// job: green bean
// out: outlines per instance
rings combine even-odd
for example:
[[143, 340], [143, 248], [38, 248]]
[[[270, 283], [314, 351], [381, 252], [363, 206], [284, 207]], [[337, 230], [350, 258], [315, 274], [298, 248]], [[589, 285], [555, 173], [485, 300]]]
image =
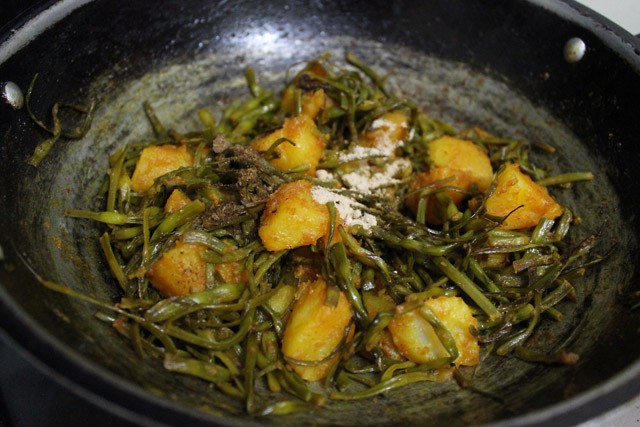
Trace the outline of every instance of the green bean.
[[531, 255], [527, 254], [520, 259], [516, 260], [512, 263], [515, 273], [519, 273], [530, 268], [534, 268], [534, 267], [551, 265], [558, 261], [558, 257], [556, 253], [544, 255]]
[[261, 410], [257, 415], [263, 416], [272, 415], [287, 415], [292, 413], [304, 411], [309, 411], [317, 406], [303, 401], [288, 400], [284, 400], [286, 401], [281, 401], [268, 405]]
[[244, 386], [246, 395], [245, 404], [247, 413], [252, 414], [255, 412], [255, 393], [254, 389], [255, 373], [255, 369], [258, 350], [257, 343], [257, 335], [250, 332], [247, 340], [245, 353], [244, 370]]
[[245, 318], [237, 332], [230, 338], [217, 342], [204, 338], [173, 325], [168, 325], [160, 328], [160, 330], [170, 336], [191, 344], [197, 345], [201, 347], [213, 350], [225, 350], [241, 342], [246, 336], [251, 328], [254, 317], [255, 311], [256, 310], [252, 309], [245, 314]]
[[515, 348], [522, 345], [531, 335], [540, 318], [541, 306], [541, 294], [536, 292], [535, 297], [534, 311], [532, 316], [526, 329], [518, 333], [507, 341], [499, 346], [496, 351], [497, 355], [503, 356], [511, 352]]
[[186, 243], [196, 243], [204, 245], [220, 254], [222, 254], [230, 249], [231, 249], [230, 245], [217, 238], [211, 234], [205, 232], [201, 230], [189, 230], [182, 234], [182, 240]]
[[170, 371], [197, 377], [216, 384], [228, 381], [231, 377], [230, 372], [225, 368], [219, 365], [217, 365], [190, 358], [181, 357], [171, 353], [167, 353], [164, 357], [163, 367]]
[[410, 361], [395, 363], [385, 370], [381, 376], [379, 381], [385, 381], [391, 379], [394, 375], [396, 371], [403, 370], [415, 367], [416, 365], [415, 363]]
[[560, 350], [550, 354], [541, 353], [533, 349], [521, 346], [519, 346], [514, 349], [514, 354], [521, 359], [530, 362], [550, 364], [574, 365], [578, 362], [579, 358], [577, 354], [568, 352], [564, 350]]
[[356, 56], [349, 52], [345, 56], [347, 62], [352, 65], [356, 67], [366, 74], [386, 96], [388, 94], [385, 89], [385, 80], [376, 73], [372, 68], [365, 64], [360, 61]]
[[144, 111], [152, 127], [154, 133], [159, 139], [164, 140], [168, 140], [169, 138], [167, 132], [162, 123], [156, 114], [155, 110], [152, 106], [149, 101], [143, 101], [143, 107]]
[[125, 241], [130, 240], [138, 236], [142, 235], [144, 229], [140, 226], [133, 226], [135, 227], [118, 228], [113, 231], [112, 236], [113, 240], [121, 240]]
[[129, 286], [128, 281], [124, 273], [120, 264], [116, 258], [114, 253], [112, 249], [110, 236], [108, 233], [104, 233], [100, 239], [100, 244], [107, 261], [111, 271], [123, 290], [128, 291]]
[[570, 172], [572, 173], [567, 173], [549, 177], [536, 181], [537, 185], [546, 186], [559, 185], [582, 181], [590, 181], [594, 179], [593, 173], [589, 172]]
[[533, 243], [544, 243], [547, 239], [547, 235], [551, 230], [555, 222], [556, 221], [546, 218], [542, 218], [538, 224], [534, 229], [531, 235], [530, 241]]
[[155, 230], [151, 238], [152, 241], [156, 241], [161, 237], [170, 233], [180, 226], [189, 222], [202, 213], [205, 208], [205, 204], [199, 200], [195, 200], [190, 202], [176, 212], [169, 215], [161, 222]]
[[500, 289], [486, 273], [482, 268], [476, 258], [472, 256], [468, 258], [470, 270], [476, 278], [478, 280], [484, 285], [489, 292], [498, 293], [502, 291]]
[[251, 68], [247, 68], [245, 71], [245, 76], [247, 83], [252, 95], [255, 97], [260, 97], [264, 91], [264, 87], [258, 83], [256, 77], [255, 70]]
[[434, 245], [428, 242], [411, 239], [404, 239], [400, 238], [382, 230], [376, 230], [375, 235], [391, 246], [409, 250], [424, 255], [436, 257], [446, 255], [459, 246], [458, 242], [446, 245]]
[[345, 244], [349, 249], [360, 261], [367, 265], [376, 266], [383, 274], [387, 281], [391, 281], [391, 276], [389, 268], [384, 260], [379, 256], [363, 248], [354, 237], [347, 233], [343, 226], [339, 226], [338, 229], [339, 233]]
[[[31, 98], [35, 84], [39, 74], [36, 72], [29, 85], [26, 93], [25, 102], [25, 107], [32, 122], [51, 135], [37, 145], [33, 153], [27, 162], [34, 167], [38, 167], [50, 151], [55, 143], [62, 138], [73, 139], [81, 139], [86, 135], [90, 128], [92, 121], [95, 102], [91, 101], [88, 107], [83, 107], [65, 103], [59, 102], [54, 103], [51, 112], [53, 127], [51, 128], [45, 125], [43, 121], [39, 120], [31, 109]], [[82, 114], [84, 118], [81, 125], [74, 128], [69, 132], [64, 132], [59, 115], [60, 108], [67, 108]]]
[[200, 120], [205, 127], [207, 131], [212, 131], [209, 135], [212, 140], [213, 138], [213, 132], [216, 128], [216, 123], [214, 117], [208, 109], [203, 108], [198, 110], [198, 116]]
[[175, 297], [161, 300], [153, 306], [146, 310], [144, 318], [153, 323], [162, 322], [179, 314], [185, 307], [191, 307], [195, 305], [207, 305], [220, 304], [234, 301], [240, 298], [245, 288], [243, 284], [219, 284], [215, 288], [187, 296], [181, 297]]
[[437, 317], [428, 306], [423, 304], [418, 310], [419, 315], [430, 323], [444, 348], [449, 353], [450, 357], [443, 365], [451, 363], [459, 357], [459, 351], [453, 337], [450, 332], [442, 322], [438, 316]]
[[365, 327], [369, 322], [369, 318], [361, 297], [353, 282], [350, 263], [346, 253], [345, 243], [339, 242], [330, 247], [331, 259], [331, 263], [334, 269], [339, 284], [340, 284], [356, 314], [359, 322]]
[[555, 289], [547, 294], [542, 300], [540, 308], [541, 311], [544, 312], [548, 310], [566, 297], [570, 293], [575, 290], [573, 286], [567, 281], [563, 280]]
[[111, 225], [117, 225], [136, 224], [141, 222], [139, 218], [116, 212], [98, 212], [76, 209], [64, 209], [64, 215], [68, 217], [88, 219]]
[[500, 313], [487, 297], [482, 293], [471, 279], [452, 265], [446, 258], [438, 257], [434, 261], [439, 269], [454, 282], [488, 315], [490, 319], [496, 319], [500, 317]]
[[385, 381], [380, 382], [376, 385], [368, 389], [359, 392], [351, 393], [332, 392], [330, 395], [331, 398], [337, 400], [355, 400], [372, 397], [406, 385], [418, 382], [430, 381], [432, 382], [437, 380], [437, 373], [433, 371], [428, 371], [426, 372], [416, 372], [401, 374], [393, 377]]
[[118, 152], [117, 159], [115, 163], [111, 168], [109, 172], [109, 183], [107, 200], [106, 207], [106, 211], [112, 211], [116, 208], [115, 204], [116, 200], [116, 194], [119, 186], [121, 174], [122, 174], [124, 161], [126, 157], [128, 149], [126, 147]]

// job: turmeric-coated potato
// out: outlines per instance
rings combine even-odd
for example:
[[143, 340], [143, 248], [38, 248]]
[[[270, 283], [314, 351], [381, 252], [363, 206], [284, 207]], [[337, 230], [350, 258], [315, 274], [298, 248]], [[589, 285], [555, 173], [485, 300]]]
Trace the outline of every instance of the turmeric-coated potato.
[[[323, 89], [319, 89], [312, 92], [306, 92], [301, 95], [301, 104], [302, 114], [306, 115], [313, 119], [315, 119], [323, 108], [325, 108], [325, 94]], [[295, 86], [288, 86], [283, 95], [281, 105], [282, 110], [288, 113], [293, 113], [294, 107]]]
[[527, 175], [521, 172], [518, 164], [509, 164], [498, 174], [496, 189], [486, 202], [487, 214], [500, 217], [505, 216], [520, 206], [523, 206], [516, 210], [501, 224], [499, 228], [509, 230], [522, 229], [535, 226], [543, 218], [554, 219], [562, 214], [563, 209], [548, 193], [545, 187], [538, 185]]
[[277, 141], [282, 138], [286, 138], [295, 144], [285, 141], [280, 144], [275, 148], [276, 158], [270, 160], [271, 163], [280, 170], [289, 170], [307, 164], [310, 166], [305, 172], [313, 177], [317, 166], [324, 154], [325, 141], [325, 137], [317, 128], [312, 118], [304, 114], [299, 116], [285, 119], [283, 127], [267, 135], [254, 140], [251, 145], [255, 150], [262, 151], [267, 151]]
[[[468, 191], [474, 183], [473, 177], [467, 173], [459, 170], [455, 170], [445, 166], [433, 167], [427, 171], [419, 173], [409, 182], [409, 194], [406, 200], [406, 204], [413, 212], [417, 211], [420, 198], [419, 190], [424, 188], [429, 185], [433, 185], [434, 190], [445, 186], [458, 188], [464, 191]], [[436, 207], [436, 201], [433, 194], [429, 199], [426, 221], [430, 224], [441, 224], [443, 221]], [[447, 194], [457, 206], [466, 198], [466, 194], [448, 189]]]
[[166, 202], [165, 201], [164, 211], [168, 213], [172, 213], [176, 212], [182, 208], [190, 202], [190, 198], [178, 189], [174, 189], [171, 194], [168, 198]]
[[448, 136], [443, 136], [427, 143], [428, 155], [433, 168], [446, 167], [454, 171], [459, 171], [464, 173], [470, 177], [469, 180], [477, 185], [479, 191], [483, 192], [488, 189], [493, 179], [493, 171], [489, 157], [482, 149], [471, 141], [461, 139]]
[[182, 167], [192, 166], [194, 162], [194, 158], [185, 145], [179, 146], [168, 144], [157, 146], [150, 146], [143, 149], [136, 165], [132, 178], [132, 191], [140, 193], [149, 190], [157, 178]]
[[239, 261], [230, 261], [232, 262], [220, 263], [215, 264], [215, 271], [225, 283], [242, 283], [248, 281], [249, 277], [248, 272], [245, 267], [244, 263]]
[[326, 304], [327, 290], [327, 284], [321, 277], [312, 282], [301, 283], [298, 296], [286, 325], [282, 340], [282, 351], [284, 355], [291, 359], [304, 362], [324, 361], [316, 365], [304, 366], [291, 362], [290, 367], [303, 378], [308, 381], [317, 381], [327, 376], [334, 364], [338, 361], [339, 355], [329, 357], [347, 337], [347, 328], [352, 320], [351, 306], [343, 292], [339, 291], [338, 301], [336, 307]]
[[166, 297], [179, 296], [184, 296], [205, 290], [206, 286], [206, 263], [203, 258], [203, 253], [206, 248], [204, 245], [193, 243], [185, 243], [179, 240], [175, 246], [164, 253], [152, 266], [147, 274], [151, 283], [160, 293]]
[[[409, 360], [419, 364], [426, 363], [449, 356], [431, 324], [419, 313], [419, 309], [415, 309], [406, 313], [395, 315], [389, 323], [388, 328], [391, 333], [394, 343], [400, 353]], [[453, 362], [457, 365], [471, 366], [479, 363], [479, 347], [477, 339], [471, 332], [471, 328], [477, 328], [477, 320], [473, 317], [470, 309], [460, 297], [448, 297], [444, 296], [427, 300], [424, 304], [437, 316], [452, 336], [459, 352], [459, 357]]]
[[[482, 149], [470, 141], [448, 136], [444, 136], [427, 143], [430, 165], [427, 170], [416, 175], [409, 185], [409, 191], [416, 191], [428, 185], [434, 184], [436, 189], [445, 186], [459, 188], [463, 192], [451, 191], [446, 191], [452, 201], [459, 206], [466, 197], [464, 192], [468, 192], [475, 186], [481, 193], [488, 189], [493, 179], [493, 172], [489, 157]], [[442, 219], [435, 208], [435, 200], [433, 196], [429, 200], [429, 208], [426, 221], [431, 224], [442, 224]], [[408, 207], [413, 211], [417, 210], [420, 195], [416, 192], [409, 195], [406, 202]]]
[[379, 118], [373, 121], [371, 128], [364, 133], [360, 138], [360, 142], [369, 147], [387, 150], [392, 150], [396, 148], [400, 142], [405, 140], [408, 135], [408, 118], [403, 112], [397, 111], [390, 111]]
[[272, 195], [267, 202], [261, 220], [261, 224], [258, 232], [264, 246], [268, 251], [277, 251], [315, 244], [319, 239], [329, 233], [330, 217], [327, 207], [315, 201], [311, 193], [312, 184], [304, 179], [281, 185]]
[[[387, 329], [383, 329], [369, 342], [365, 348], [365, 350], [369, 351], [376, 346], [381, 349], [387, 358], [395, 360], [405, 360], [405, 357], [401, 354], [399, 352], [393, 341], [390, 331]], [[372, 292], [363, 292], [363, 302], [369, 316], [373, 320], [380, 312], [387, 311], [393, 311], [396, 305], [388, 295], [377, 295]]]

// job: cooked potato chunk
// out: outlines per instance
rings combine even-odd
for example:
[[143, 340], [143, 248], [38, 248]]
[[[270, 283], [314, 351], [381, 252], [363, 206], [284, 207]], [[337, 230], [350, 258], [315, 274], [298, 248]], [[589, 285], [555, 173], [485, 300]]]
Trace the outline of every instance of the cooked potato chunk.
[[185, 243], [179, 240], [175, 246], [164, 253], [152, 266], [147, 275], [152, 285], [166, 297], [179, 296], [183, 296], [202, 291], [206, 288], [206, 263], [202, 257], [203, 253], [206, 248], [204, 245], [192, 243]]
[[[409, 187], [410, 191], [416, 190], [443, 180], [436, 188], [445, 186], [458, 188], [463, 191], [469, 191], [475, 185], [480, 192], [487, 191], [493, 179], [493, 171], [488, 155], [471, 141], [455, 138], [448, 136], [444, 136], [427, 143], [431, 164], [428, 170], [417, 174], [410, 183]], [[429, 224], [441, 224], [443, 219], [435, 207], [435, 200], [433, 196], [429, 199], [429, 208], [426, 219]], [[415, 192], [407, 198], [406, 205], [416, 213], [420, 196]], [[453, 202], [459, 206], [466, 197], [464, 193], [453, 191], [446, 192]]]
[[[448, 357], [448, 354], [430, 323], [419, 314], [418, 308], [403, 314], [397, 314], [390, 322], [388, 328], [391, 333], [394, 343], [401, 354], [411, 361], [418, 363], [427, 363], [439, 358]], [[479, 346], [477, 340], [471, 333], [471, 327], [477, 327], [477, 320], [473, 317], [470, 309], [460, 297], [439, 297], [425, 301], [425, 306], [429, 307], [449, 331], [453, 337], [459, 352], [459, 356], [453, 363], [468, 366], [477, 364], [479, 360]]]
[[[432, 141], [427, 144], [429, 158], [434, 168], [447, 167], [452, 170], [462, 172], [469, 176], [470, 182], [476, 184], [480, 192], [486, 191], [489, 187], [493, 179], [493, 171], [489, 157], [483, 150], [471, 141], [461, 139], [448, 136], [444, 136]], [[463, 189], [468, 190], [470, 185]]]
[[282, 138], [287, 138], [295, 143], [295, 145], [285, 141], [276, 147], [275, 151], [278, 157], [269, 161], [280, 170], [289, 170], [306, 164], [310, 165], [306, 173], [313, 176], [320, 159], [324, 156], [325, 138], [317, 128], [313, 120], [308, 115], [301, 115], [299, 116], [285, 119], [283, 127], [267, 135], [254, 140], [251, 147], [259, 151], [266, 151], [278, 140]]
[[396, 148], [400, 142], [407, 138], [408, 119], [406, 115], [399, 111], [390, 111], [378, 119], [374, 120], [370, 129], [361, 136], [360, 140], [365, 146], [387, 150], [392, 150]]
[[138, 160], [132, 178], [132, 190], [136, 192], [145, 192], [151, 187], [156, 179], [165, 174], [180, 168], [193, 165], [194, 160], [193, 156], [188, 150], [186, 146], [178, 146], [170, 144], [156, 146], [151, 146], [144, 148]]
[[224, 263], [219, 263], [215, 265], [215, 270], [223, 281], [226, 283], [242, 283], [247, 281], [249, 277], [247, 271], [243, 262], [234, 261], [230, 262]]
[[329, 232], [330, 218], [327, 207], [315, 201], [311, 193], [312, 184], [305, 180], [299, 180], [281, 186], [272, 194], [267, 203], [261, 219], [261, 224], [258, 232], [266, 249], [270, 251], [277, 251], [315, 244], [319, 238], [323, 237]]
[[[321, 277], [312, 282], [306, 282], [300, 285], [300, 290], [285, 328], [282, 340], [282, 351], [284, 355], [291, 359], [308, 362], [321, 361], [329, 357], [345, 338], [346, 330], [352, 320], [351, 308], [344, 293], [340, 292], [338, 302], [335, 307], [326, 304], [327, 284]], [[293, 370], [307, 381], [317, 381], [327, 376], [333, 366], [338, 360], [339, 354], [317, 365], [311, 366], [303, 366], [293, 363], [289, 364]]]
[[[426, 172], [422, 172], [416, 175], [409, 183], [409, 191], [412, 192], [406, 199], [406, 204], [413, 212], [417, 211], [420, 198], [418, 190], [435, 183], [444, 182], [435, 186], [434, 190], [445, 186], [459, 188], [466, 191], [470, 188], [474, 182], [473, 178], [467, 173], [459, 170], [454, 170], [445, 166], [440, 167], [432, 167]], [[442, 218], [439, 211], [436, 208], [436, 201], [433, 194], [429, 199], [426, 221], [430, 224], [442, 224]], [[458, 206], [465, 198], [465, 194], [455, 191], [446, 191], [453, 202]], [[454, 177], [451, 181], [447, 179]]]
[[168, 213], [173, 213], [179, 210], [191, 201], [190, 198], [178, 189], [174, 189], [169, 197], [165, 203], [164, 210]]
[[[368, 314], [372, 320], [377, 316], [377, 314], [383, 311], [391, 311], [395, 309], [395, 304], [389, 295], [377, 295], [371, 292], [363, 292], [363, 301]], [[390, 331], [387, 328], [380, 331], [375, 339], [371, 340], [365, 348], [365, 350], [370, 351], [374, 346], [378, 346], [388, 358], [396, 360], [405, 360], [404, 356], [400, 354], [393, 341]]]
[[501, 229], [511, 230], [528, 228], [537, 225], [541, 218], [554, 219], [562, 214], [563, 208], [550, 196], [545, 188], [537, 184], [527, 175], [521, 172], [518, 164], [509, 164], [498, 175], [496, 188], [493, 194], [487, 199], [486, 204], [487, 213], [494, 216], [505, 216], [518, 207], [523, 206], [514, 212], [500, 225]]
[[[315, 91], [302, 93], [301, 102], [302, 114], [309, 116], [311, 119], [315, 119], [320, 112], [325, 106], [325, 96], [323, 88]], [[281, 103], [281, 109], [288, 113], [293, 113], [294, 107], [295, 86], [290, 86], [284, 91]]]

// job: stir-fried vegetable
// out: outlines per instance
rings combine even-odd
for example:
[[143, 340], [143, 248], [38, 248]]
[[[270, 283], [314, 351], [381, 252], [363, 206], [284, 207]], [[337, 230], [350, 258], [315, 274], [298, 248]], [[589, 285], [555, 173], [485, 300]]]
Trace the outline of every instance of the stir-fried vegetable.
[[[562, 242], [575, 220], [571, 207], [560, 205], [543, 185], [590, 179], [590, 173], [563, 174], [555, 180], [529, 161], [529, 143], [496, 137], [479, 128], [458, 131], [424, 113], [412, 100], [397, 98], [384, 87], [384, 79], [351, 55], [346, 56], [352, 68], [341, 68], [325, 55], [310, 61], [278, 95], [260, 85], [251, 69], [246, 74], [252, 97], [232, 104], [217, 121], [208, 109], [198, 112], [204, 128], [185, 133], [165, 128], [148, 102], [143, 105], [156, 135], [155, 142], [121, 147], [110, 159], [104, 212], [68, 210], [67, 215], [104, 222], [108, 227], [100, 241], [110, 267], [124, 294], [110, 315], [100, 315], [127, 337], [141, 356], [163, 357], [165, 369], [214, 383], [223, 392], [243, 400], [250, 414], [281, 414], [321, 405], [328, 399], [363, 399], [415, 382], [445, 380], [457, 367], [478, 365], [482, 350], [537, 361], [575, 363], [576, 357], [561, 347], [546, 356], [527, 343], [540, 323], [562, 320], [560, 303], [574, 294], [596, 238], [590, 237], [573, 250]], [[292, 399], [264, 406], [262, 397], [269, 392], [287, 392]], [[325, 387], [322, 394], [308, 385], [319, 380]], [[111, 306], [91, 300], [105, 311]]]
[[[51, 127], [47, 126], [44, 122], [36, 117], [31, 108], [31, 98], [34, 87], [39, 74], [35, 74], [27, 90], [25, 107], [30, 117], [35, 124], [50, 135], [37, 146], [29, 160], [29, 163], [36, 168], [48, 154], [55, 143], [61, 139], [67, 139], [78, 140], [84, 138], [90, 128], [93, 116], [93, 111], [95, 107], [95, 102], [93, 101], [87, 106], [82, 106], [60, 102], [56, 102], [51, 109], [52, 123]], [[67, 130], [63, 124], [60, 116], [61, 110], [69, 110], [75, 112], [81, 119], [76, 127]]]

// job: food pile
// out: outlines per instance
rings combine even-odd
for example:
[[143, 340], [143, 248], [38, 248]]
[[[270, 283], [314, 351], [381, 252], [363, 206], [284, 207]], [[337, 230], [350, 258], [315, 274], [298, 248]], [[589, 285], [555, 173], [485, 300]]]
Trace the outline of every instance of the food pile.
[[[66, 215], [100, 221], [108, 226], [99, 241], [114, 277], [122, 289], [122, 298], [114, 305], [103, 305], [98, 315], [127, 337], [140, 357], [160, 358], [165, 369], [214, 383], [220, 391], [243, 401], [249, 414], [281, 414], [323, 405], [329, 399], [364, 399], [410, 383], [445, 380], [480, 363], [483, 354], [514, 355], [530, 361], [573, 363], [578, 356], [560, 348], [548, 355], [527, 344], [541, 322], [563, 321], [561, 301], [571, 300], [590, 260], [586, 256], [595, 243], [593, 236], [572, 249], [563, 242], [571, 226], [580, 221], [570, 207], [561, 205], [545, 187], [592, 178], [588, 172], [549, 176], [528, 158], [531, 148], [552, 155], [553, 147], [495, 136], [478, 127], [457, 131], [446, 123], [430, 117], [413, 101], [393, 95], [385, 87], [385, 79], [349, 53], [342, 67], [325, 54], [305, 64], [279, 92], [260, 86], [252, 69], [246, 72], [251, 97], [232, 102], [217, 120], [208, 109], [199, 110], [201, 128], [185, 132], [165, 128], [149, 102], [143, 104], [155, 134], [150, 140], [121, 147], [112, 155], [104, 189], [105, 207], [102, 212], [68, 209]], [[287, 397], [273, 402], [269, 395], [281, 392]]]

